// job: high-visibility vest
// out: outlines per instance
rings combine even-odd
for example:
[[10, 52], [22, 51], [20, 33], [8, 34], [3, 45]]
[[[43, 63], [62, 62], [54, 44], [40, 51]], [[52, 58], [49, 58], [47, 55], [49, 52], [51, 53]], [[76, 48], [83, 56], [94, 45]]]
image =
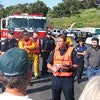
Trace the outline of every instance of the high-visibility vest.
[[32, 45], [32, 39], [30, 37], [28, 41], [26, 41], [23, 39], [22, 38], [23, 46], [28, 46]]
[[[25, 49], [29, 54], [31, 51], [32, 50], [28, 48], [31, 48], [33, 41], [30, 37], [28, 41], [26, 41], [23, 39], [19, 40], [21, 41], [21, 45], [23, 45], [21, 47], [27, 46], [27, 48]], [[19, 46], [20, 48], [20, 45]]]
[[34, 45], [35, 43], [35, 48], [31, 50], [33, 54], [39, 54], [40, 52], [40, 40], [38, 38], [37, 41], [34, 41], [34, 39], [33, 39]]
[[[54, 60], [53, 66], [60, 65], [61, 67], [62, 68], [66, 68], [62, 66], [66, 64], [68, 65], [72, 65], [72, 60], [71, 56], [73, 49], [73, 47], [69, 47], [64, 55], [60, 55], [60, 51], [56, 48], [55, 47]], [[73, 72], [61, 72], [57, 71], [59, 72], [53, 72], [53, 75], [56, 76], [68, 76], [69, 77], [73, 75]]]

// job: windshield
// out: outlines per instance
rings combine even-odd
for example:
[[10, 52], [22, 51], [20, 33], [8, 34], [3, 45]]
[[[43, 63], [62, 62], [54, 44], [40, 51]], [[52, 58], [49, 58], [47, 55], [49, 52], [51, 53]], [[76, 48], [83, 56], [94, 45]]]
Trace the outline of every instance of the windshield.
[[23, 29], [21, 30], [25, 29], [32, 30], [32, 29], [41, 30], [42, 31], [46, 29], [46, 20], [44, 19], [34, 19], [20, 18], [11, 18], [10, 20], [9, 18], [8, 24], [9, 22], [8, 27], [18, 29]]

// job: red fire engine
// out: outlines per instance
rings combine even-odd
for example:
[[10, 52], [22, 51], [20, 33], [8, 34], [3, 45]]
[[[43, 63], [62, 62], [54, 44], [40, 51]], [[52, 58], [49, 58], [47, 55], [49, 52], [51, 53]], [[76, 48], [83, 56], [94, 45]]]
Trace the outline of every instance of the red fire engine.
[[16, 13], [12, 13], [14, 14], [5, 18], [2, 18], [1, 21], [1, 35], [0, 33], [1, 37], [1, 40], [4, 40], [7, 36], [7, 29], [10, 28], [14, 28], [15, 33], [15, 37], [18, 39], [20, 39], [21, 34], [23, 30], [27, 30], [29, 33], [30, 35], [33, 31], [33, 29], [36, 30], [38, 30], [39, 33], [38, 34], [39, 38], [42, 38], [46, 36], [46, 27], [47, 29], [46, 22], [46, 17], [43, 17], [43, 14], [26, 13], [14, 12]]

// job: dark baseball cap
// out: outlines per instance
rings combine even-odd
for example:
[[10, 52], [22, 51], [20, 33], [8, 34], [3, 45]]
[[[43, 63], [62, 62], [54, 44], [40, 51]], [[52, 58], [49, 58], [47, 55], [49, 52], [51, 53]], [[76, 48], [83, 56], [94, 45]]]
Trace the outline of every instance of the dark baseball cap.
[[27, 30], [23, 30], [23, 35], [29, 35], [28, 31]]
[[8, 28], [8, 32], [7, 30], [8, 33], [13, 35], [14, 33], [14, 28]]
[[31, 67], [32, 67], [32, 63], [28, 56], [27, 52], [25, 50], [17, 48], [18, 47], [13, 47], [15, 48], [12, 48], [6, 51], [4, 55], [0, 58], [0, 67], [2, 68], [0, 68], [3, 75], [6, 76], [16, 76], [24, 74], [27, 74]]

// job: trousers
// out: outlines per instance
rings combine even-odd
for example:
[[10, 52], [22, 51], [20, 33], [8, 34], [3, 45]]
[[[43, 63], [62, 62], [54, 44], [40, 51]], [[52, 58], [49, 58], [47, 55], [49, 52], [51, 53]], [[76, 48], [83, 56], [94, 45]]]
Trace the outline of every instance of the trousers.
[[89, 66], [87, 70], [88, 72], [88, 79], [89, 79], [94, 76], [96, 75], [100, 75], [100, 68], [96, 69], [92, 68]]
[[53, 76], [52, 79], [52, 99], [55, 100], [61, 100], [61, 91], [63, 91], [65, 98], [65, 100], [74, 100], [74, 80], [73, 76], [69, 77], [63, 77]]

